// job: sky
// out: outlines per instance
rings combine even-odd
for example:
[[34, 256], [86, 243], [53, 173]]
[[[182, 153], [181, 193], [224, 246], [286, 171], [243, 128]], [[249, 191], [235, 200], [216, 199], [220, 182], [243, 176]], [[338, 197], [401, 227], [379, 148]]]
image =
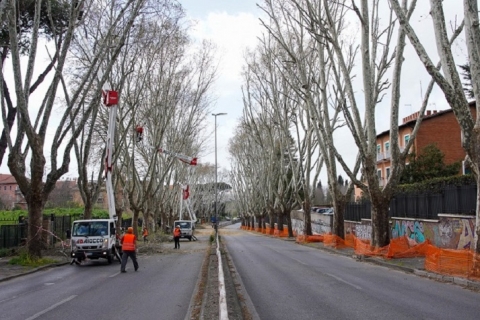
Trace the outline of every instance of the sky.
[[[217, 117], [217, 160], [219, 169], [230, 169], [228, 150], [228, 143], [242, 113], [243, 108], [241, 87], [242, 85], [241, 72], [244, 61], [243, 55], [247, 48], [252, 49], [256, 46], [258, 37], [264, 32], [259, 20], [263, 13], [257, 6], [258, 0], [178, 0], [185, 9], [188, 19], [195, 22], [190, 34], [195, 41], [210, 40], [217, 46], [216, 56], [219, 66], [217, 80], [212, 93], [217, 98], [211, 108], [211, 113], [227, 113], [227, 115]], [[423, 66], [407, 41], [407, 46], [402, 77], [400, 119], [420, 109], [421, 95], [430, 80]], [[421, 0], [418, 4], [411, 22], [419, 33], [420, 38], [436, 64], [435, 42], [431, 28], [432, 24], [429, 14], [429, 1]], [[340, 145], [339, 150], [349, 164], [353, 164], [356, 148], [348, 132], [340, 131], [335, 134], [335, 141]], [[200, 156], [199, 163], [215, 163], [214, 116], [210, 116], [207, 130], [211, 133], [207, 142], [206, 152]], [[383, 103], [377, 110], [377, 132], [388, 130], [389, 126], [389, 103]], [[454, 21], [456, 15], [463, 16], [462, 7], [459, 0], [443, 0], [448, 21]], [[441, 91], [437, 87], [432, 94], [428, 110], [443, 110], [449, 108]], [[461, 40], [454, 45], [454, 51], [457, 61], [465, 61], [466, 54], [465, 41]], [[0, 173], [9, 173], [5, 160], [0, 169]], [[326, 186], [326, 173], [322, 172], [321, 178]], [[383, 100], [389, 102], [389, 93]], [[357, 80], [361, 78], [361, 74], [357, 73]], [[361, 88], [355, 90], [360, 92]], [[76, 177], [72, 172], [71, 176]]]
[[[257, 0], [179, 0], [186, 10], [188, 18], [194, 19], [197, 24], [191, 34], [194, 39], [208, 39], [216, 43], [219, 49], [218, 54], [220, 61], [219, 76], [215, 94], [219, 97], [213, 108], [213, 113], [226, 112], [226, 116], [217, 117], [217, 151], [218, 167], [229, 169], [228, 141], [233, 135], [233, 131], [241, 115], [243, 106], [241, 88], [242, 83], [240, 73], [244, 61], [243, 54], [246, 48], [254, 48], [257, 43], [257, 37], [264, 31], [258, 22], [263, 12], [256, 6]], [[405, 60], [402, 75], [402, 81], [400, 106], [400, 123], [403, 118], [417, 111], [421, 105], [421, 96], [425, 91], [430, 79], [423, 66], [407, 40], [407, 47], [405, 51]], [[438, 60], [436, 52], [428, 1], [418, 1], [411, 23], [431, 56], [435, 64]], [[356, 147], [349, 132], [344, 130], [337, 132], [334, 136], [336, 142], [340, 145], [339, 150], [348, 164], [353, 165], [356, 154]], [[389, 107], [390, 96], [388, 91], [383, 103], [379, 106], [376, 112], [378, 133], [389, 129], [390, 105]], [[456, 17], [463, 17], [462, 8], [458, 0], [444, 0], [444, 4], [446, 17], [451, 23], [455, 22]], [[449, 108], [443, 94], [439, 89], [435, 88], [430, 97], [428, 110], [444, 110]], [[457, 61], [465, 61], [467, 55], [464, 40], [459, 40], [453, 48]], [[200, 159], [200, 162], [215, 162], [214, 151]], [[320, 176], [321, 180], [326, 182], [326, 173], [324, 168]], [[357, 81], [361, 81], [361, 73], [356, 73]], [[210, 126], [214, 127], [213, 115]], [[386, 15], [380, 18], [386, 20]], [[214, 145], [212, 137], [212, 151]], [[343, 174], [341, 169], [338, 174]]]
[[[242, 113], [243, 106], [241, 89], [242, 81], [240, 75], [244, 59], [243, 54], [247, 48], [254, 48], [257, 42], [257, 38], [262, 32], [259, 20], [260, 13], [255, 0], [178, 0], [186, 10], [187, 19], [194, 20], [195, 25], [191, 31], [191, 37], [196, 41], [207, 39], [213, 42], [217, 47], [216, 58], [219, 64], [218, 75], [213, 94], [217, 98], [212, 108], [212, 113], [227, 113], [227, 115], [217, 116], [217, 161], [218, 169], [230, 169], [228, 150], [228, 142], [233, 136], [233, 131]], [[208, 141], [206, 154], [199, 158], [200, 163], [215, 163], [215, 146], [214, 133]], [[214, 132], [215, 117], [211, 116], [209, 120], [209, 131]]]

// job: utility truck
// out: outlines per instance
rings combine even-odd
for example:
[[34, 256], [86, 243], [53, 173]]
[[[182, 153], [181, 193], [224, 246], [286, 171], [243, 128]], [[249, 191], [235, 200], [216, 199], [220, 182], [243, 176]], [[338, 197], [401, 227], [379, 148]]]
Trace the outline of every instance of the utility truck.
[[[179, 216], [179, 220], [174, 220], [174, 229], [177, 225], [180, 226], [181, 234], [180, 238], [185, 238], [190, 241], [198, 239], [194, 236], [195, 224], [197, 220], [195, 213], [191, 208], [189, 197], [190, 193], [189, 186], [188, 185], [184, 186], [181, 186], [180, 207]], [[178, 159], [183, 162], [191, 166], [197, 166], [197, 158], [191, 157], [159, 148], [158, 151]], [[183, 220], [183, 204], [184, 202], [189, 215], [190, 220]]]
[[180, 238], [185, 238], [189, 240], [189, 241], [196, 240], [196, 238], [194, 235], [195, 226], [195, 222], [192, 220], [178, 220], [174, 221], [174, 229], [178, 225], [180, 228], [181, 233]]
[[103, 102], [109, 109], [109, 122], [107, 134], [105, 167], [107, 196], [109, 213], [109, 219], [103, 219], [79, 220], [73, 222], [71, 236], [71, 263], [81, 264], [84, 259], [98, 259], [103, 258], [107, 260], [110, 265], [116, 256], [121, 263], [121, 247], [116, 227], [117, 217], [115, 211], [115, 204], [112, 181], [112, 167], [113, 143], [115, 131], [116, 118], [118, 99], [118, 92], [110, 90], [102, 90]]
[[116, 256], [120, 262], [120, 250], [117, 241], [115, 220], [111, 219], [95, 219], [91, 220], [78, 220], [73, 222], [71, 237], [71, 250], [72, 263], [80, 264], [84, 259], [106, 259], [110, 265]]

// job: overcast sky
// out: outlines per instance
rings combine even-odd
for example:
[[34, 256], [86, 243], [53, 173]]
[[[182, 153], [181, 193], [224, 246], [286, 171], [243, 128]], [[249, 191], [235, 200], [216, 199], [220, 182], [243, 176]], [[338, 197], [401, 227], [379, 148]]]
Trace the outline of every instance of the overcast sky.
[[[195, 26], [191, 31], [191, 36], [198, 41], [208, 39], [215, 43], [218, 49], [216, 55], [219, 63], [218, 80], [215, 85], [213, 95], [218, 98], [212, 108], [212, 113], [224, 112], [229, 115], [217, 117], [218, 161], [219, 168], [229, 169], [228, 142], [231, 136], [243, 109], [241, 89], [242, 82], [240, 75], [243, 62], [243, 54], [247, 48], [254, 48], [257, 43], [257, 37], [263, 32], [258, 19], [262, 14], [256, 5], [257, 0], [179, 0], [186, 10], [188, 19], [195, 20]], [[407, 47], [402, 77], [400, 119], [418, 110], [420, 106], [421, 96], [428, 84], [429, 78], [407, 40]], [[435, 43], [432, 31], [432, 24], [429, 14], [429, 1], [420, 0], [411, 21], [427, 49], [432, 55], [432, 59], [436, 64]], [[348, 132], [338, 132], [335, 137], [338, 142], [342, 147], [340, 151], [346, 159], [352, 159], [347, 163], [352, 163], [355, 155], [355, 147]], [[444, 0], [445, 12], [448, 20], [453, 21], [456, 15], [463, 18], [461, 0]], [[214, 142], [214, 116], [209, 116], [211, 136], [210, 145], [204, 155], [198, 159], [200, 163], [215, 163]], [[377, 111], [377, 133], [389, 129], [389, 104], [385, 103]], [[435, 89], [431, 97], [429, 109], [443, 110], [449, 107], [439, 89]], [[458, 62], [464, 62], [467, 54], [464, 41], [460, 40], [454, 46], [454, 51]], [[0, 173], [9, 173], [5, 158], [0, 169]], [[389, 91], [384, 99], [387, 103], [390, 98]], [[72, 178], [75, 168], [71, 167]], [[360, 86], [356, 91], [362, 91]], [[361, 78], [357, 72], [357, 79]], [[320, 176], [325, 177], [325, 173]]]
[[[200, 41], [206, 39], [213, 41], [217, 47], [216, 57], [219, 63], [218, 80], [215, 85], [214, 95], [217, 99], [211, 113], [227, 113], [227, 115], [217, 117], [217, 161], [219, 169], [229, 169], [228, 142], [233, 134], [233, 130], [237, 123], [237, 119], [241, 116], [243, 107], [241, 89], [241, 79], [240, 74], [243, 61], [243, 54], [248, 47], [254, 48], [257, 42], [257, 37], [261, 32], [259, 19], [260, 11], [257, 7], [255, 0], [178, 0], [186, 10], [188, 19], [195, 20], [195, 26], [192, 30], [191, 35], [195, 40]], [[198, 160], [202, 163], [215, 163], [214, 135], [212, 133], [210, 146], [204, 156]], [[210, 116], [210, 128], [214, 133], [214, 116]]]
[[[219, 96], [213, 112], [225, 112], [229, 115], [217, 118], [218, 167], [229, 168], [228, 159], [228, 140], [233, 136], [233, 130], [242, 111], [243, 105], [241, 99], [241, 80], [240, 73], [243, 62], [243, 53], [247, 47], [254, 48], [257, 43], [257, 37], [263, 32], [258, 19], [262, 14], [261, 10], [257, 7], [255, 0], [180, 0], [187, 12], [188, 17], [196, 20], [197, 24], [191, 35], [197, 39], [210, 39], [216, 43], [219, 50], [217, 54], [220, 60], [219, 78], [215, 94]], [[407, 46], [402, 74], [402, 80], [400, 110], [400, 120], [419, 109], [422, 101], [421, 95], [424, 93], [430, 79], [423, 66], [407, 40]], [[429, 1], [419, 0], [411, 22], [435, 63], [438, 61], [432, 27], [432, 23], [429, 13]], [[349, 164], [353, 164], [356, 153], [356, 148], [348, 131], [341, 131], [335, 134], [336, 144], [341, 145], [340, 151]], [[390, 91], [387, 91], [383, 104], [377, 108], [377, 132], [381, 132], [389, 129], [390, 102]], [[461, 0], [443, 0], [446, 18], [454, 25], [456, 17], [459, 22], [463, 16]], [[430, 97], [428, 110], [443, 110], [449, 108], [441, 91], [436, 87]], [[454, 46], [454, 53], [458, 63], [464, 63], [467, 55], [464, 42], [461, 38]], [[214, 163], [214, 151], [199, 161]], [[321, 178], [326, 186], [326, 173], [322, 172]], [[361, 80], [361, 74], [357, 73], [357, 80]], [[361, 91], [361, 82], [359, 88], [354, 88], [357, 92]], [[389, 17], [381, 16], [384, 22]], [[212, 136], [212, 151], [215, 144]], [[386, 6], [387, 0], [380, 2]], [[212, 115], [212, 129], [214, 119]]]

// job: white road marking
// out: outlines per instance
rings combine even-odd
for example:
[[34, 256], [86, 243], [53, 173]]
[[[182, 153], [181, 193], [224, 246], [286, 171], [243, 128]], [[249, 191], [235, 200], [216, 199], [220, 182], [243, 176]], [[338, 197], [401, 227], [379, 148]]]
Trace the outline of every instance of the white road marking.
[[346, 281], [346, 280], [341, 279], [341, 278], [331, 274], [326, 273], [328, 274], [325, 274], [339, 281], [344, 283], [357, 289], [358, 290], [362, 290], [362, 288]]
[[6, 299], [0, 300], [0, 304], [1, 303], [12, 300], [17, 298], [17, 296], [13, 296], [11, 297]]
[[45, 283], [46, 286], [54, 285], [56, 283]]
[[65, 303], [77, 297], [77, 295], [73, 295], [53, 305], [48, 308], [43, 310], [32, 316], [26, 319], [27, 320], [33, 320], [48, 312]]
[[115, 274], [108, 276], [112, 278], [120, 274], [120, 272], [116, 272], [118, 273], [113, 273]]

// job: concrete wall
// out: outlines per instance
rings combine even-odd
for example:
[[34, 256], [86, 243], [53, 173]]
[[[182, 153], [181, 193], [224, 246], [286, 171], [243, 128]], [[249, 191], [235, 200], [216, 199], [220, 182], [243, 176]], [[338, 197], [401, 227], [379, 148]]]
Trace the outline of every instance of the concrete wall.
[[[390, 223], [390, 235], [392, 239], [398, 237], [407, 236], [412, 244], [418, 243], [422, 243], [428, 239], [434, 245], [440, 248], [449, 249], [469, 249], [473, 246], [475, 226], [475, 216], [467, 216], [447, 214], [439, 214], [439, 220], [433, 220], [400, 218], [392, 217]], [[362, 239], [371, 240], [371, 236], [372, 228], [370, 219], [362, 219], [362, 222], [349, 221], [345, 221], [345, 230], [346, 234], [353, 234], [357, 237]], [[331, 232], [332, 222], [331, 216], [326, 216], [322, 214], [312, 214], [312, 228], [313, 234], [325, 234]], [[299, 235], [303, 235], [304, 226], [303, 217], [295, 213], [292, 217], [292, 222], [293, 230]], [[323, 217], [314, 217], [314, 215], [322, 215]]]

